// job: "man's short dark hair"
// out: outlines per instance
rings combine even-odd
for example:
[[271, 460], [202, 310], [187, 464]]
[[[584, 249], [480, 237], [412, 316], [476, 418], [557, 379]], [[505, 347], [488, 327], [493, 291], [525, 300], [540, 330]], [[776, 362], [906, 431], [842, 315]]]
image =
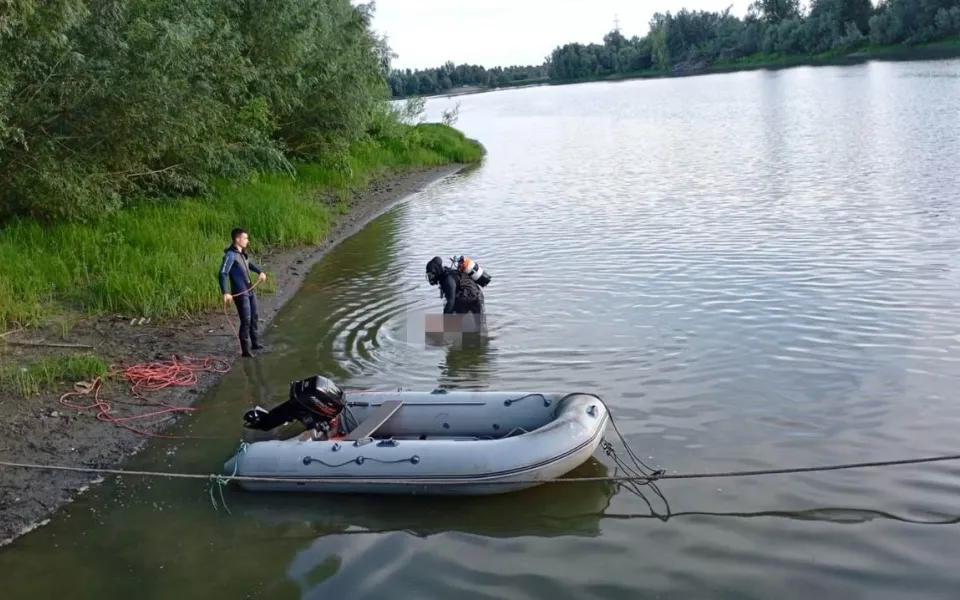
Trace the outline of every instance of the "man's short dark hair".
[[244, 229], [240, 228], [234, 228], [231, 233], [231, 240], [234, 241], [239, 238], [242, 234], [247, 233]]

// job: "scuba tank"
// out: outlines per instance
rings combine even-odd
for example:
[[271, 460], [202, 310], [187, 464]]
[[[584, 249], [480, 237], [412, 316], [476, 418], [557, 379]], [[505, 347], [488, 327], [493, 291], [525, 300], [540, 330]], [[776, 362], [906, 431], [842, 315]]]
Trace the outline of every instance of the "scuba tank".
[[482, 288], [487, 286], [490, 282], [492, 278], [480, 265], [468, 257], [460, 256], [459, 259], [454, 259], [454, 263], [459, 270], [466, 274]]

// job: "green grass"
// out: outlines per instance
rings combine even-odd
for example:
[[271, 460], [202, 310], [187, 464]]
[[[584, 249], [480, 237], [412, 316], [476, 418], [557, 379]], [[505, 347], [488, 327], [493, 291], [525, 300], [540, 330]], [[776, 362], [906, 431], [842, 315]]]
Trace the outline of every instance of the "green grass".
[[[372, 180], [399, 171], [446, 164], [479, 162], [485, 152], [482, 146], [451, 127], [431, 122], [414, 127], [398, 126], [384, 139], [359, 143], [349, 150], [345, 167], [338, 168], [315, 165], [298, 165], [296, 177], [278, 174], [241, 184], [219, 183], [211, 196], [160, 202], [142, 202], [92, 223], [64, 223], [46, 227], [25, 219], [0, 229], [0, 327], [37, 325], [52, 315], [70, 311], [155, 317], [193, 315], [221, 305], [215, 272], [232, 228], [240, 225], [251, 233], [250, 249], [256, 261], [266, 249], [282, 249], [321, 243], [329, 230], [331, 219], [344, 205], [325, 201], [331, 196], [344, 198], [352, 191], [365, 188]], [[272, 277], [261, 288], [269, 292]]]
[[7, 364], [0, 368], [0, 389], [15, 392], [24, 398], [35, 395], [64, 383], [73, 383], [101, 377], [107, 373], [109, 366], [103, 358], [91, 353], [77, 353], [72, 355], [45, 357], [23, 364]]

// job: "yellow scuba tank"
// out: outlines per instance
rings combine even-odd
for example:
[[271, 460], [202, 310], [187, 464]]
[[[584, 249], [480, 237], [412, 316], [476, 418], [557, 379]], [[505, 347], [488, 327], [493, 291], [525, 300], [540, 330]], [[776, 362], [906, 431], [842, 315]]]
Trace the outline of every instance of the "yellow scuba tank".
[[482, 288], [487, 286], [490, 282], [492, 278], [478, 263], [467, 257], [461, 256], [457, 262], [458, 269], [466, 274]]

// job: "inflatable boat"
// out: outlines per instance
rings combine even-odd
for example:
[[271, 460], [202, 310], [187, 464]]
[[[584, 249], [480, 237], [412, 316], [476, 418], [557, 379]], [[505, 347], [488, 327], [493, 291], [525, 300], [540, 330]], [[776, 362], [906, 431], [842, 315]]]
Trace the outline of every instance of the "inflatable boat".
[[[431, 391], [345, 391], [325, 377], [317, 376], [291, 383], [289, 400], [268, 411], [258, 406], [244, 414], [247, 439], [222, 468], [225, 475], [238, 476], [237, 483], [244, 489], [258, 491], [452, 495], [490, 495], [520, 490], [551, 481], [579, 467], [591, 457], [602, 441], [609, 419], [607, 408], [598, 396], [586, 393]], [[292, 424], [302, 426], [301, 432], [285, 438], [281, 432]]]

